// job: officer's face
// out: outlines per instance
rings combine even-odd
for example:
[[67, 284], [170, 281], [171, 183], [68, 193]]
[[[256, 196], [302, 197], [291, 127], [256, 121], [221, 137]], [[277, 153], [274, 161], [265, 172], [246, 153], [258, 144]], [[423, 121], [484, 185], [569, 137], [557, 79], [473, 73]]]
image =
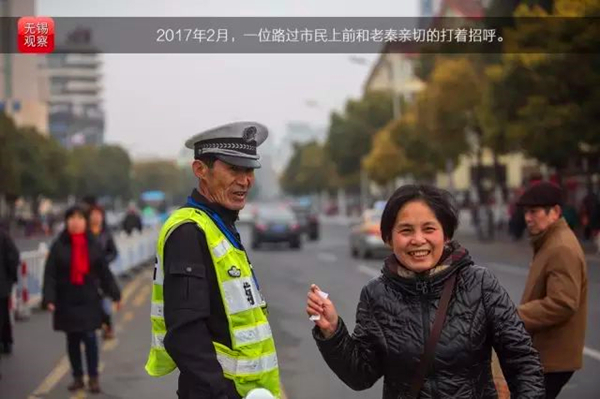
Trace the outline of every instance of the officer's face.
[[245, 206], [249, 190], [254, 185], [254, 170], [250, 168], [246, 168], [230, 165], [217, 159], [211, 169], [199, 161], [195, 161], [200, 164], [195, 169], [195, 173], [200, 179], [200, 192], [204, 195], [211, 201], [219, 204], [228, 209], [235, 210], [240, 210]]

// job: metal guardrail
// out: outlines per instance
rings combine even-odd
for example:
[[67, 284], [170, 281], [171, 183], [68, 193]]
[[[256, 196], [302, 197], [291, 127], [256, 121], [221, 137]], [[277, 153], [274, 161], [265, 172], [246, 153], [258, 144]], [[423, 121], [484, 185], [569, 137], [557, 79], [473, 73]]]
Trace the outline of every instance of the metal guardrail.
[[[15, 319], [19, 320], [28, 319], [32, 308], [39, 306], [42, 298], [43, 279], [46, 261], [49, 251], [48, 245], [41, 242], [37, 250], [21, 252], [21, 264], [19, 269], [18, 278], [12, 293], [11, 300]], [[110, 265], [111, 270], [116, 277], [125, 275], [133, 269], [154, 258], [159, 226], [145, 228], [142, 232], [135, 231], [128, 235], [122, 231], [113, 236], [118, 250], [118, 256]]]

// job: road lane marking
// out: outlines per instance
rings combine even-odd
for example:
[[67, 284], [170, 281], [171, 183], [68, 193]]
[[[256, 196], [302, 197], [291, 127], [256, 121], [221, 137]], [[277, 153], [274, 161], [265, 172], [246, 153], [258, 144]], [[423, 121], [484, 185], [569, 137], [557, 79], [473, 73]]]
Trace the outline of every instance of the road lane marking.
[[124, 306], [127, 303], [129, 299], [141, 284], [146, 281], [152, 272], [147, 270], [141, 273], [123, 289], [121, 297], [121, 301]]
[[337, 260], [337, 256], [334, 254], [326, 252], [321, 252], [317, 254], [317, 258], [322, 261], [329, 262], [336, 262]]
[[113, 338], [113, 339], [106, 341], [104, 343], [102, 347], [102, 351], [110, 351], [114, 350], [119, 343], [119, 341], [117, 338]]
[[[47, 395], [64, 377], [68, 372], [70, 367], [68, 359], [66, 356], [62, 356], [55, 367], [50, 372], [35, 390], [27, 397], [30, 399], [34, 399], [38, 397]], [[145, 271], [136, 276], [132, 281], [128, 282], [122, 292], [122, 303], [125, 304], [128, 299], [141, 283], [149, 277], [151, 271]]]
[[140, 291], [132, 301], [132, 305], [137, 308], [146, 302], [146, 297], [151, 293], [152, 289], [151, 285], [148, 284], [141, 288]]
[[598, 351], [594, 349], [588, 347], [584, 347], [583, 353], [587, 356], [592, 358], [598, 361], [600, 361], [600, 351]]
[[83, 389], [76, 391], [72, 396], [71, 394], [70, 399], [83, 399], [87, 397], [86, 393], [84, 389]]
[[124, 314], [122, 322], [125, 323], [129, 322], [130, 321], [134, 318], [134, 312], [132, 311], [128, 311]]
[[359, 264], [361, 265], [358, 265], [357, 270], [362, 273], [372, 277], [377, 277], [381, 275], [381, 271], [367, 266], [363, 264]]
[[50, 392], [67, 373], [69, 369], [69, 363], [67, 357], [63, 355], [56, 366], [48, 375], [29, 397], [30, 399], [42, 396], [44, 396]]

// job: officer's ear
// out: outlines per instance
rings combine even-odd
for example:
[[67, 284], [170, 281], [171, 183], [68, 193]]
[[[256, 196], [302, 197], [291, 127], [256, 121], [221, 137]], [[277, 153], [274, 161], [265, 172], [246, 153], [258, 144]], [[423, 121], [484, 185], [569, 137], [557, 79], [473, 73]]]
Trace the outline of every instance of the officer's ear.
[[208, 165], [207, 165], [203, 162], [199, 160], [194, 160], [192, 164], [192, 169], [193, 171], [195, 176], [199, 179], [206, 179], [209, 169]]

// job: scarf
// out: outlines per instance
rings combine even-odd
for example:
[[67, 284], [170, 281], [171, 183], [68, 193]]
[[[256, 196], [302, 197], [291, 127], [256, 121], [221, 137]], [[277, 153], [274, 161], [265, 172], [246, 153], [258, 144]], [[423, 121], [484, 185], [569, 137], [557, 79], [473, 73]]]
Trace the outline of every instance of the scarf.
[[[437, 265], [430, 269], [423, 272], [423, 276], [432, 277], [446, 270], [455, 263], [463, 259], [468, 256], [468, 252], [455, 241], [451, 241], [445, 244], [443, 253]], [[386, 265], [391, 272], [396, 273], [401, 277], [408, 278], [416, 278], [417, 273], [411, 270], [410, 270], [399, 261], [393, 253], [385, 261]]]
[[83, 285], [85, 277], [89, 272], [89, 259], [87, 238], [85, 233], [81, 233], [79, 234], [72, 234], [70, 235], [72, 247], [71, 256], [70, 283], [74, 285]]

